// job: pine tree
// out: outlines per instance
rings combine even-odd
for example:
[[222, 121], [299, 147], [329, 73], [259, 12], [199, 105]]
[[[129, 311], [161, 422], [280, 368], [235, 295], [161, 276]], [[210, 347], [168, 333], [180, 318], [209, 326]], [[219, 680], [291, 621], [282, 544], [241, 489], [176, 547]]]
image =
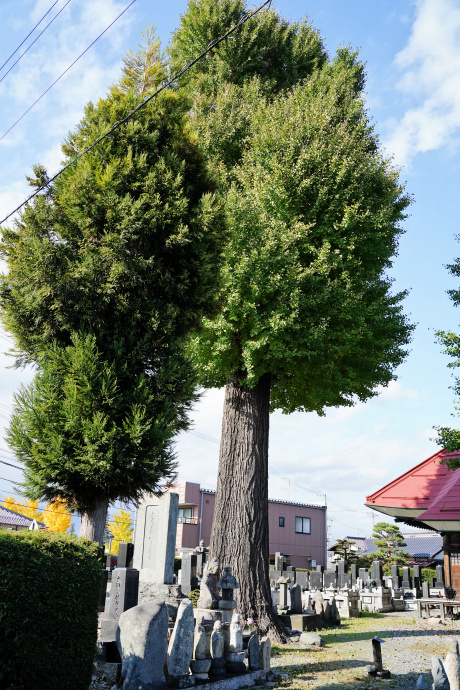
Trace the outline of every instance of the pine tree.
[[[282, 640], [284, 632], [272, 612], [268, 573], [268, 444], [270, 411], [314, 411], [322, 415], [328, 406], [352, 405], [375, 395], [377, 385], [387, 385], [394, 377], [394, 369], [405, 358], [412, 328], [402, 312], [401, 301], [406, 293], [393, 294], [387, 272], [397, 248], [403, 218], [410, 199], [398, 179], [398, 172], [383, 154], [363, 102], [364, 69], [356, 54], [344, 48], [329, 62], [317, 32], [307, 22], [291, 24], [270, 11], [261, 13], [201, 62], [187, 85], [193, 124], [218, 178], [230, 232], [221, 273], [220, 310], [217, 316], [204, 319], [191, 345], [206, 387], [226, 387], [216, 499], [210, 547], [211, 554], [230, 566], [241, 583], [238, 606], [244, 618], [254, 618], [260, 631]], [[172, 63], [177, 66], [238, 20], [246, 6], [237, 0], [191, 0], [170, 48]]]
[[403, 547], [407, 546], [398, 526], [390, 523], [379, 522], [374, 525], [372, 537], [376, 537], [373, 542], [378, 548], [372, 555], [373, 558], [383, 561], [384, 564], [404, 564], [409, 557], [410, 559], [410, 554], [402, 550]]

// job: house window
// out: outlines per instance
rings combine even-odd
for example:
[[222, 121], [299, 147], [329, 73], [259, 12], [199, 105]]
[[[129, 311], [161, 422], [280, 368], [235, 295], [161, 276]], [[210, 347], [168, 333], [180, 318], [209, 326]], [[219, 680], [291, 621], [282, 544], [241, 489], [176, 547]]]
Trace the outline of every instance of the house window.
[[279, 525], [280, 527], [284, 527], [285, 525], [285, 518], [283, 517], [279, 517]]
[[307, 534], [311, 534], [311, 522], [310, 518], [304, 517], [296, 517], [295, 522], [295, 533]]
[[178, 522], [181, 523], [192, 523], [193, 508], [179, 508], [178, 515]]

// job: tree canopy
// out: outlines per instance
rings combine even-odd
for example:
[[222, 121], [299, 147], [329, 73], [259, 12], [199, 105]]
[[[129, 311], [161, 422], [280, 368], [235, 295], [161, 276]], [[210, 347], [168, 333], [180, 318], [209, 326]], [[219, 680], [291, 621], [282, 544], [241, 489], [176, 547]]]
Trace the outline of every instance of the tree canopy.
[[[31, 362], [39, 368], [35, 381], [17, 395], [8, 441], [26, 466], [25, 488], [31, 498], [63, 499], [74, 509], [88, 513], [118, 498], [137, 499], [142, 491], [158, 491], [160, 482], [173, 478], [175, 465], [171, 443], [176, 432], [187, 427], [187, 413], [197, 394], [194, 368], [183, 346], [191, 327], [197, 328], [203, 315], [217, 312], [216, 282], [225, 234], [224, 219], [212, 179], [187, 118], [188, 103], [182, 95], [169, 90], [147, 105], [82, 157], [29, 203], [12, 229], [3, 228], [0, 255], [7, 261], [8, 271], [0, 280], [0, 302], [3, 324], [15, 339], [17, 364]], [[137, 56], [127, 55], [123, 77], [97, 105], [87, 104], [83, 119], [62, 145], [65, 164], [138, 106], [144, 93], [162, 78], [164, 67], [153, 29], [148, 30]], [[48, 180], [46, 170], [38, 164], [29, 183], [40, 186]]]
[[386, 564], [404, 564], [409, 557], [410, 559], [410, 554], [402, 550], [403, 547], [407, 546], [398, 526], [390, 523], [380, 522], [374, 525], [372, 536], [376, 539], [372, 542], [379, 548], [372, 554], [372, 558], [381, 560]]

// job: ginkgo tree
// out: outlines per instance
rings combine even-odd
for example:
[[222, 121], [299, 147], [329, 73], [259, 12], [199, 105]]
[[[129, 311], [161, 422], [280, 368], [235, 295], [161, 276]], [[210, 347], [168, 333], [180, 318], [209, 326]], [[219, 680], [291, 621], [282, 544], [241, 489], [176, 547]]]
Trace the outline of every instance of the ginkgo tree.
[[63, 533], [67, 532], [71, 524], [72, 515], [67, 505], [64, 501], [58, 499], [45, 505], [41, 510], [38, 509], [39, 501], [29, 500], [26, 499], [22, 502], [11, 495], [5, 497], [1, 505], [13, 511], [42, 523], [46, 526], [49, 531]]
[[[368, 400], [395, 377], [395, 368], [405, 359], [412, 329], [401, 308], [405, 292], [393, 293], [388, 272], [396, 253], [409, 198], [390, 159], [382, 150], [364, 101], [365, 71], [355, 52], [342, 48], [329, 60], [319, 36], [307, 21], [290, 23], [273, 11], [264, 11], [199, 63], [184, 86], [193, 104], [189, 115], [219, 182], [229, 230], [220, 277], [220, 310], [216, 316], [202, 319], [191, 346], [205, 387], [225, 387], [225, 395], [216, 497], [209, 553], [231, 567], [241, 584], [238, 606], [243, 618], [253, 618], [260, 631], [281, 640], [284, 632], [272, 609], [269, 583], [268, 498], [268, 452], [270, 411], [325, 413], [326, 408]], [[169, 47], [173, 65], [178, 67], [242, 17], [247, 8], [242, 0], [191, 0]]]
[[109, 554], [118, 555], [120, 542], [131, 542], [134, 529], [132, 518], [129, 510], [120, 509], [118, 513], [114, 514], [112, 522], [108, 522], [108, 530], [113, 538], [110, 543]]

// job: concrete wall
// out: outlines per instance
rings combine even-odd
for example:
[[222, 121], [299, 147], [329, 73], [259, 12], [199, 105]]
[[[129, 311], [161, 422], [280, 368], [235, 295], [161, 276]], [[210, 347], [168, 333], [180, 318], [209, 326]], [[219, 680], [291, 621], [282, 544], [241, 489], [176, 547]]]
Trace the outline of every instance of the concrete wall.
[[[325, 519], [325, 510], [317, 507], [279, 501], [269, 500], [269, 539], [270, 553], [280, 552], [291, 555], [291, 564], [296, 567], [309, 568], [313, 559], [319, 565], [325, 565], [326, 542]], [[200, 489], [200, 484], [188, 482], [181, 482], [170, 489], [179, 494], [179, 508], [188, 507], [192, 508], [193, 523], [189, 524], [179, 522], [177, 527], [176, 548], [178, 552], [184, 549], [194, 549], [202, 538], [205, 545], [209, 545], [215, 501], [215, 493]], [[296, 533], [296, 517], [310, 517], [310, 534], [304, 534]], [[284, 518], [284, 528], [279, 525], [279, 517]]]

